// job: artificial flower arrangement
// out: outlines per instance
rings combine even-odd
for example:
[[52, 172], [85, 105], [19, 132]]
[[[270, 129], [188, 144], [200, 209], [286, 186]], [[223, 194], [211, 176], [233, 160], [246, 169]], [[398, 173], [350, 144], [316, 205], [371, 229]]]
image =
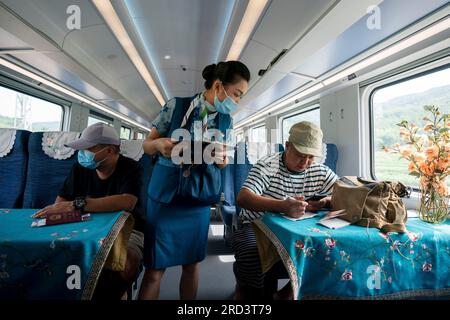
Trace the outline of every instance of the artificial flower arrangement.
[[420, 195], [419, 216], [422, 220], [433, 223], [441, 223], [446, 220], [449, 212], [449, 191], [446, 183], [446, 179], [450, 174], [450, 114], [442, 114], [437, 106], [424, 106], [425, 111], [431, 113], [431, 117], [423, 117], [425, 124], [421, 129], [416, 125], [405, 120], [397, 124], [400, 128], [400, 136], [402, 144], [398, 143], [392, 148], [384, 147], [385, 152], [397, 153], [403, 158], [409, 161], [408, 172], [419, 179]]

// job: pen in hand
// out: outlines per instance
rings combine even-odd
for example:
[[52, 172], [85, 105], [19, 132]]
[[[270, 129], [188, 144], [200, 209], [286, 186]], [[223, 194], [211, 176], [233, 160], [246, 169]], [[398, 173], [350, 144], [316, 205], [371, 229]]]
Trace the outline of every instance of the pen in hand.
[[283, 201], [283, 205], [282, 212], [286, 214], [288, 216], [292, 218], [298, 218], [304, 215], [306, 208], [308, 204], [304, 201], [304, 197], [302, 196], [296, 197], [286, 196], [284, 200]]

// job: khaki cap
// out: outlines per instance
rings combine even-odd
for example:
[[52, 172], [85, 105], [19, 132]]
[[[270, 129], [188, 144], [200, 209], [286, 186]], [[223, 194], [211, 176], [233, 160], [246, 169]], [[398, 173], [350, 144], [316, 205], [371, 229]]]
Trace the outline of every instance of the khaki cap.
[[323, 157], [322, 151], [323, 147], [322, 146], [323, 132], [318, 126], [311, 122], [307, 121], [303, 121], [294, 125], [293, 125], [289, 132], [289, 137], [288, 141], [293, 144], [293, 145], [297, 151], [303, 154], [310, 155], [317, 157]]

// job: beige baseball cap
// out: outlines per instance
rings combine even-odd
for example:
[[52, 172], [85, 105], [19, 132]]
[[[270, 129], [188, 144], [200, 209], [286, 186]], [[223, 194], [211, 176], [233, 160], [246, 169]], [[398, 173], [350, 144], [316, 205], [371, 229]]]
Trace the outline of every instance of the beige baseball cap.
[[289, 137], [288, 141], [293, 144], [293, 145], [297, 151], [303, 154], [316, 156], [317, 157], [322, 157], [322, 145], [323, 133], [321, 129], [315, 124], [311, 122], [307, 121], [303, 121], [292, 126], [289, 132]]

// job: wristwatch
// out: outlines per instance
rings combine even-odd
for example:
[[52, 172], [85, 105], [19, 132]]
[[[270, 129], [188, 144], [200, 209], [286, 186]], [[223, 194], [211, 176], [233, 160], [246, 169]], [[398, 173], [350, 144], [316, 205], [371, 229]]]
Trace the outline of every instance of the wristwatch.
[[80, 211], [83, 215], [86, 204], [86, 200], [85, 197], [78, 197], [73, 201], [73, 205], [75, 209]]

